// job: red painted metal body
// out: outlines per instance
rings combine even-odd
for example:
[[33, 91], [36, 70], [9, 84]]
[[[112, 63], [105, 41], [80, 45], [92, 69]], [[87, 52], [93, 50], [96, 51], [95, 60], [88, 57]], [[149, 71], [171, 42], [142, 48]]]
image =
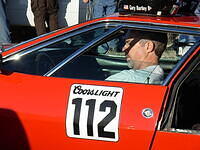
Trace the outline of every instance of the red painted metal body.
[[[110, 83], [108, 82], [104, 83], [99, 81], [90, 82], [90, 84], [97, 85], [115, 86], [122, 87], [124, 91], [120, 116], [119, 130], [120, 138], [118, 142], [107, 142], [91, 140], [69, 138], [66, 134], [65, 123], [69, 93], [71, 85], [75, 83], [88, 84], [88, 81], [80, 80], [65, 79], [41, 77], [19, 74], [13, 74], [10, 76], [1, 75], [0, 79], [4, 88], [2, 91], [2, 97], [6, 97], [7, 101], [1, 100], [1, 110], [0, 118], [8, 128], [2, 132], [4, 136], [10, 130], [15, 130], [9, 128], [19, 128], [19, 130], [23, 129], [24, 133], [23, 137], [31, 149], [65, 149], [72, 147], [75, 149], [88, 149], [88, 147], [98, 149], [122, 149], [126, 145], [138, 149], [148, 149], [156, 127], [156, 123], [164, 96], [166, 91], [166, 87], [158, 86], [145, 86], [141, 84]], [[152, 108], [155, 114], [153, 118], [147, 119], [142, 116], [142, 110], [145, 108]], [[15, 134], [11, 146], [18, 145], [21, 139]], [[8, 118], [12, 118], [13, 123], [16, 122], [20, 122], [19, 124], [12, 127], [6, 123]], [[9, 145], [10, 140], [1, 139]], [[145, 92], [145, 94], [141, 94], [141, 90]], [[13, 91], [11, 95], [9, 92]], [[156, 90], [156, 94], [154, 94]]]
[[[124, 149], [147, 150], [151, 148], [155, 150], [159, 149], [163, 150], [168, 149], [200, 149], [199, 142], [200, 137], [197, 135], [189, 135], [165, 132], [163, 131], [156, 131], [160, 117], [159, 115], [168, 96], [168, 92], [173, 82], [173, 79], [169, 85], [170, 86], [136, 84], [126, 83], [97, 81], [44, 77], [17, 73], [10, 74], [0, 74], [0, 89], [1, 93], [0, 108], [0, 148], [5, 149], [26, 149], [36, 150], [73, 149], [77, 150], [96, 149]], [[84, 84], [108, 86], [121, 87], [123, 90], [122, 104], [121, 106], [119, 126], [119, 141], [115, 142], [111, 142], [73, 138], [67, 136], [65, 127], [68, 101], [70, 89], [72, 85], [77, 84]], [[2, 53], [3, 57], [11, 53], [31, 46], [55, 36], [85, 25], [97, 22], [113, 20], [121, 20], [147, 22], [160, 24], [195, 27], [200, 27], [200, 17], [174, 17], [170, 18], [164, 17], [158, 17], [136, 16], [132, 17], [128, 16], [113, 16], [105, 18], [91, 21], [65, 29], [61, 29], [51, 34], [47, 35], [13, 48], [8, 51]], [[145, 118], [142, 114], [142, 110], [145, 108], [150, 108], [153, 110], [154, 114], [152, 118]], [[193, 55], [199, 51], [198, 48]], [[192, 145], [191, 141], [196, 144], [197, 145]]]
[[4, 56], [8, 54], [19, 50], [24, 48], [29, 47], [45, 40], [46, 40], [63, 33], [68, 32], [74, 29], [97, 22], [106, 21], [108, 22], [112, 20], [115, 21], [124, 21], [142, 22], [146, 22], [160, 24], [173, 25], [189, 27], [200, 27], [200, 16], [195, 16], [171, 17], [159, 17], [141, 16], [122, 16], [118, 15], [120, 16], [112, 16], [104, 18], [100, 18], [95, 20], [93, 20], [80, 24], [67, 28], [61, 29], [51, 34], [31, 41], [17, 47], [10, 50], [1, 54]]

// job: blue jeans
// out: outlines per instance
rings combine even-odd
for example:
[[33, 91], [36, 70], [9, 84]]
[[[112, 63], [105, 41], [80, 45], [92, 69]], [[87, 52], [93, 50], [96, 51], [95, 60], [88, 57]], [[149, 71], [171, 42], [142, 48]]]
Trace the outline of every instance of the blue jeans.
[[0, 45], [4, 43], [9, 43], [11, 42], [9, 29], [8, 26], [6, 15], [5, 5], [6, 1], [4, 0], [0, 0]]
[[112, 14], [116, 11], [117, 5], [117, 4], [116, 0], [93, 0], [92, 4], [93, 6], [93, 19], [102, 17], [107, 16]]

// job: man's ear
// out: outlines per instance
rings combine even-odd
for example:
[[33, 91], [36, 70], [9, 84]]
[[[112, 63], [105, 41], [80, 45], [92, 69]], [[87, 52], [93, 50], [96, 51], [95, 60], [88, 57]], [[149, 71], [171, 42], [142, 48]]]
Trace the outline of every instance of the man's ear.
[[153, 52], [155, 47], [155, 44], [151, 41], [150, 40], [146, 42], [145, 46], [147, 50], [148, 53]]

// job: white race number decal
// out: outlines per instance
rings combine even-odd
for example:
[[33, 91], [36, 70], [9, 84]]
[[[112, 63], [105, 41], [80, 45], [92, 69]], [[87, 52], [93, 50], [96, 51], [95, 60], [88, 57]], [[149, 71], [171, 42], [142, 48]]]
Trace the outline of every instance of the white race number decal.
[[119, 137], [118, 129], [119, 123], [119, 118], [122, 96], [123, 92], [122, 88], [116, 87], [89, 85], [79, 84], [75, 84], [71, 86], [66, 119], [66, 126], [67, 134], [69, 137], [89, 139], [99, 140], [112, 141], [118, 141]]

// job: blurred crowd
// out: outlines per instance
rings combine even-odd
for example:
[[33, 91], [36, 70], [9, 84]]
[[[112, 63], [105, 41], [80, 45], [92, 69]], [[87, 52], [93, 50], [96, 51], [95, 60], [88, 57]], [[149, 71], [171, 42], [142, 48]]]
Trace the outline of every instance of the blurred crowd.
[[[59, 9], [58, 0], [31, 0], [31, 9], [33, 13], [34, 17], [34, 20], [36, 35], [37, 36], [44, 34], [48, 32], [53, 31], [59, 28], [58, 23], [58, 11]], [[86, 13], [86, 20], [102, 17], [111, 14], [115, 12], [117, 7], [117, 0], [82, 0], [85, 4], [87, 9]], [[12, 41], [10, 27], [7, 17], [7, 9], [6, 11], [7, 0], [0, 0], [0, 46], [2, 45], [6, 45], [13, 42]]]
[[[38, 36], [44, 34], [48, 32], [53, 31], [59, 28], [58, 23], [58, 8], [59, 10], [58, 4], [58, 0], [31, 0], [31, 9], [34, 15], [34, 19], [36, 34]], [[82, 0], [85, 5], [87, 5], [86, 16], [86, 20], [88, 20], [103, 17], [114, 13], [117, 12], [118, 4], [120, 0]], [[7, 0], [0, 0], [0, 46], [4, 44], [11, 43], [12, 43], [10, 31], [9, 27], [9, 23], [7, 19], [6, 6]], [[198, 6], [195, 12], [196, 14], [200, 14], [200, 4], [198, 4]]]

